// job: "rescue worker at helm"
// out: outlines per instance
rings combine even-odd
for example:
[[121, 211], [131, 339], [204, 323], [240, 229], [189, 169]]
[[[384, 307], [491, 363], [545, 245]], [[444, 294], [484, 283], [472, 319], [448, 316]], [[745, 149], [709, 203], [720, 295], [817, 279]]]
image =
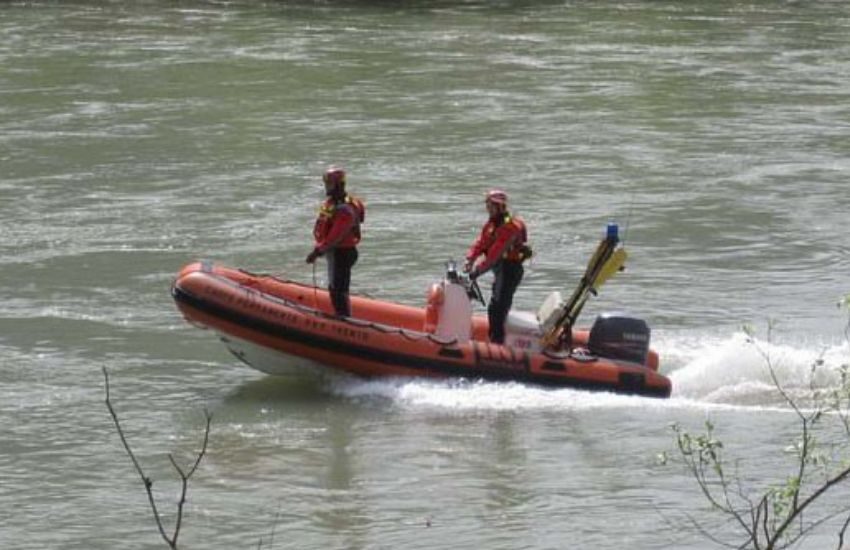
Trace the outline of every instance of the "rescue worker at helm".
[[[494, 189], [487, 192], [485, 204], [489, 217], [479, 235], [467, 253], [464, 269], [472, 281], [492, 268], [494, 275], [491, 297], [488, 307], [489, 331], [489, 338], [492, 343], [503, 344], [505, 337], [505, 323], [515, 293], [524, 275], [523, 261], [531, 257], [531, 249], [527, 244], [527, 232], [525, 224], [519, 217], [512, 216], [508, 210], [508, 197], [504, 191]], [[476, 260], [482, 256], [483, 260], [476, 264]]]
[[357, 245], [361, 239], [360, 227], [365, 218], [365, 207], [362, 201], [348, 194], [345, 189], [346, 175], [344, 170], [335, 166], [330, 166], [323, 175], [326, 199], [320, 207], [313, 231], [315, 245], [305, 261], [312, 265], [319, 256], [326, 256], [328, 271], [328, 289], [335, 312], [338, 316], [351, 316], [349, 292], [352, 268], [358, 259]]

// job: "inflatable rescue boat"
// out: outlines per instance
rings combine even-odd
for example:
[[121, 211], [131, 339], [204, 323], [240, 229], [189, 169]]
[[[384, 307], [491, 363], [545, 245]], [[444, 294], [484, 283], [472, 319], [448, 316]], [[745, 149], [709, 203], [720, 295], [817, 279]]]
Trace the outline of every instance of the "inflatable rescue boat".
[[[671, 392], [670, 380], [658, 372], [658, 356], [649, 346], [650, 331], [644, 320], [618, 315], [600, 315], [589, 330], [575, 330], [570, 324], [554, 345], [547, 337], [568, 315], [558, 292], [552, 293], [536, 313], [510, 312], [506, 325], [506, 340], [503, 346], [489, 342], [487, 316], [473, 314], [469, 281], [450, 267], [444, 280], [431, 286], [423, 308], [351, 295], [351, 317], [336, 317], [327, 291], [313, 286], [206, 262], [194, 262], [181, 269], [170, 290], [179, 309], [188, 321], [214, 331], [234, 356], [257, 370], [276, 375], [330, 368], [363, 376], [450, 377], [518, 382], [668, 398]], [[609, 254], [596, 260], [599, 266], [611, 259]], [[595, 294], [592, 283], [586, 290]]]

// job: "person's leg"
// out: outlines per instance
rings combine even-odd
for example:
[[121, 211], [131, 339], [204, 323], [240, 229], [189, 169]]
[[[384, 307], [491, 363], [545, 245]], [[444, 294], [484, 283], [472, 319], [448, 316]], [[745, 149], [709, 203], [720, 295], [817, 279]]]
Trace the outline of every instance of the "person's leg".
[[494, 267], [495, 276], [490, 303], [488, 307], [489, 337], [491, 342], [500, 344], [504, 343], [505, 335], [505, 321], [512, 304], [513, 296], [521, 281], [524, 271], [521, 263], [511, 263], [502, 261]]
[[330, 300], [335, 312], [337, 311], [337, 301], [335, 297], [335, 285], [338, 275], [339, 267], [337, 251], [336, 249], [328, 250], [325, 255], [327, 263], [327, 281]]
[[329, 291], [333, 290], [334, 284], [333, 284], [336, 272], [336, 249], [332, 249], [327, 251], [324, 256], [326, 260], [327, 264], [327, 282]]
[[[333, 273], [329, 273], [329, 278], [330, 284], [329, 289], [331, 298], [336, 314], [340, 316], [351, 316], [349, 292], [352, 267], [356, 263], [358, 256], [357, 249], [351, 248], [349, 249], [335, 249], [331, 255], [333, 258]], [[331, 265], [330, 258], [329, 259], [329, 265]]]

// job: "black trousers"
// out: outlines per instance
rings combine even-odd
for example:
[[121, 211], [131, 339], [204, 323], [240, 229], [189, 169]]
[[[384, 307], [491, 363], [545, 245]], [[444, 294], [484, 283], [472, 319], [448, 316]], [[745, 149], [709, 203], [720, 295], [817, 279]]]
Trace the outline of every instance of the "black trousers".
[[335, 248], [327, 253], [328, 279], [328, 289], [335, 312], [338, 316], [350, 316], [351, 312], [349, 292], [352, 268], [358, 260], [358, 252], [356, 248]]
[[494, 266], [493, 270], [495, 278], [492, 287], [492, 293], [488, 308], [489, 330], [489, 338], [491, 342], [501, 344], [505, 342], [505, 321], [512, 304], [513, 297], [523, 277], [524, 270], [521, 262], [510, 262], [502, 260]]

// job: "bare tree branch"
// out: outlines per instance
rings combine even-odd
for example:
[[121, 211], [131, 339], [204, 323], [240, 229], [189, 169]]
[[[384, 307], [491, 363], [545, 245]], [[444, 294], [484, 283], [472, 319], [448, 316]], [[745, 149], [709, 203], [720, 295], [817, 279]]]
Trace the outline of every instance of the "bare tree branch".
[[105, 403], [111, 415], [122, 443], [124, 447], [143, 483], [147, 494], [150, 507], [153, 513], [156, 524], [161, 536], [172, 549], [176, 549], [176, 544], [168, 537], [166, 533], [160, 517], [152, 491], [153, 481], [146, 476], [128, 443], [110, 399], [110, 390], [108, 373], [105, 367], [103, 367], [106, 394]]
[[104, 366], [102, 370], [105, 382], [105, 402], [125, 450], [131, 460], [145, 487], [151, 509], [160, 535], [172, 550], [176, 550], [179, 535], [182, 524], [184, 507], [190, 479], [197, 469], [207, 450], [211, 421], [211, 416], [208, 410], [204, 410], [206, 422], [203, 444], [189, 472], [185, 473], [176, 462], [171, 454], [167, 455], [172, 465], [178, 473], [181, 479], [181, 489], [180, 498], [177, 505], [177, 517], [175, 522], [174, 531], [170, 538], [166, 532], [152, 491], [153, 482], [145, 473], [128, 443], [116, 413], [111, 403], [108, 371]]
[[839, 531], [838, 536], [838, 544], [835, 550], [843, 550], [844, 546], [845, 535], [850, 525], [850, 515], [848, 515], [844, 522], [842, 527]]

